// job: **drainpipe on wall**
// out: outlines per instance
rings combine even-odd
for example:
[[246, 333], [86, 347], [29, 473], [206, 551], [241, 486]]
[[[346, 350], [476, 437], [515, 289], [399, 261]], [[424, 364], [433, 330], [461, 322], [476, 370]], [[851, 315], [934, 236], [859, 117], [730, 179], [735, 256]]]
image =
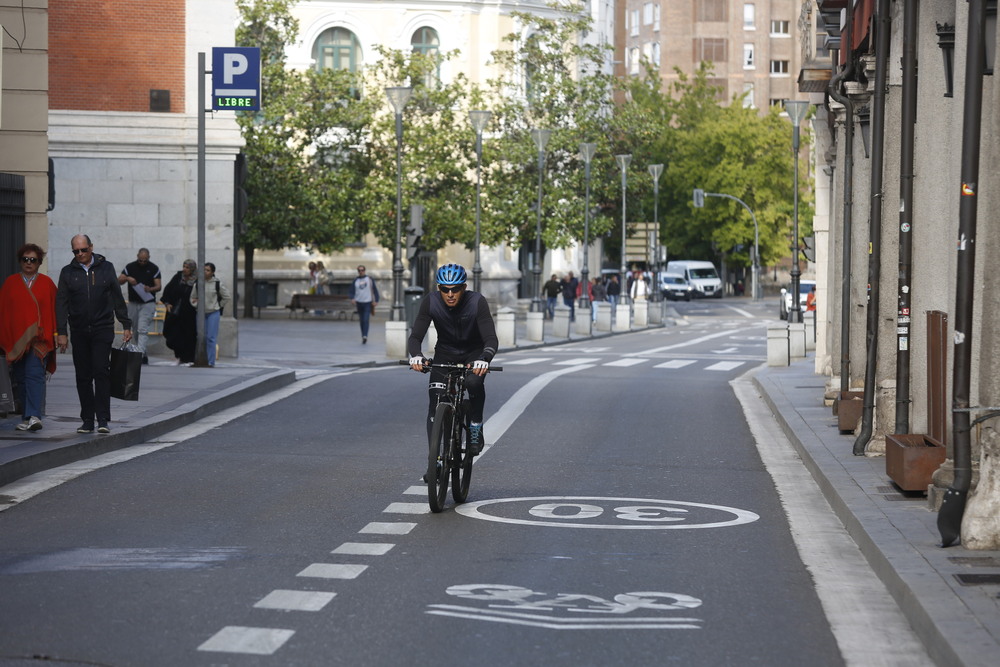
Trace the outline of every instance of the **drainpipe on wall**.
[[878, 345], [878, 329], [880, 308], [879, 297], [880, 291], [882, 214], [885, 111], [891, 18], [889, 14], [890, 0], [878, 0], [876, 7], [876, 65], [874, 90], [871, 116], [872, 124], [870, 231], [866, 340], [867, 346], [862, 421], [861, 430], [853, 446], [853, 455], [862, 456], [873, 433], [874, 404]]
[[842, 82], [850, 79], [854, 75], [853, 38], [853, 2], [848, 2], [846, 13], [846, 36], [841, 45], [841, 51], [845, 54], [846, 68], [835, 75], [828, 85], [828, 95], [845, 107], [843, 214], [842, 244], [841, 319], [841, 347], [840, 384], [841, 396], [850, 389], [850, 325], [852, 248], [851, 247], [853, 207], [854, 123], [854, 102], [839, 90]]
[[896, 387], [895, 434], [906, 434], [910, 432], [910, 366], [912, 274], [912, 250], [914, 140], [917, 106], [917, 45], [918, 0], [905, 0], [902, 54], [902, 93], [901, 116], [899, 243], [898, 276], [896, 371]]
[[979, 171], [982, 104], [985, 61], [985, 0], [969, 0], [961, 171], [957, 275], [954, 335], [953, 397], [952, 404], [954, 481], [944, 495], [937, 522], [942, 539], [942, 547], [948, 547], [958, 539], [972, 477], [970, 403], [975, 261], [977, 221], [977, 195]]

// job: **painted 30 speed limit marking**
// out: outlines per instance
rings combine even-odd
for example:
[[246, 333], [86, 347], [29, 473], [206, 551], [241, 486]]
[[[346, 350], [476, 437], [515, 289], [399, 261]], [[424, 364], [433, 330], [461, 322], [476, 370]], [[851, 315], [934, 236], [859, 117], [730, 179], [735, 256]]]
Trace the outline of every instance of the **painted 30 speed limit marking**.
[[544, 496], [536, 497], [494, 499], [464, 504], [456, 507], [457, 513], [476, 519], [513, 524], [569, 528], [625, 530], [669, 530], [715, 528], [740, 525], [754, 522], [761, 517], [751, 511], [718, 505], [671, 500], [578, 496]]

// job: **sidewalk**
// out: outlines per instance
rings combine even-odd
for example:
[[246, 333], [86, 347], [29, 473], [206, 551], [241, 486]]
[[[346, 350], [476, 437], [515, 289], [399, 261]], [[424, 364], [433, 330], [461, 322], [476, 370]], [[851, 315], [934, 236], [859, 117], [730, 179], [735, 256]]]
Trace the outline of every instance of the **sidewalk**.
[[[927, 510], [923, 497], [910, 499], [895, 490], [884, 471], [884, 459], [852, 456], [853, 436], [840, 435], [830, 408], [822, 406], [825, 378], [814, 374], [812, 357], [785, 368], [762, 367], [753, 381], [828, 500], [939, 665], [996, 665], [1000, 650], [1000, 552], [969, 551], [961, 547], [938, 548], [937, 514]], [[174, 367], [167, 356], [154, 356], [143, 370], [140, 402], [112, 401], [111, 435], [77, 435], [79, 406], [70, 356], [59, 356], [60, 367], [49, 382], [44, 430], [32, 434], [14, 430], [19, 416], [0, 420], [0, 486], [36, 472], [138, 443], [294, 382], [297, 371], [311, 374], [348, 367], [397, 364], [385, 356], [385, 314], [373, 320], [367, 345], [362, 344], [358, 322], [320, 317], [287, 318], [284, 312], [265, 311], [263, 318], [239, 320], [239, 358], [221, 358], [215, 368]], [[574, 333], [569, 339], [547, 336], [541, 344], [526, 341], [526, 322], [517, 320], [518, 350], [587, 339]], [[684, 322], [673, 310], [668, 309], [668, 325]], [[988, 583], [976, 586], [968, 581], [984, 578]]]
[[941, 549], [936, 513], [929, 510], [923, 493], [911, 498], [896, 489], [886, 474], [884, 457], [857, 457], [852, 454], [854, 435], [841, 435], [831, 409], [823, 405], [824, 377], [814, 374], [812, 356], [784, 368], [764, 367], [755, 374], [754, 383], [825, 496], [871, 566], [893, 596], [938, 666], [983, 666], [1000, 664], [1000, 551], [971, 551], [959, 546]]

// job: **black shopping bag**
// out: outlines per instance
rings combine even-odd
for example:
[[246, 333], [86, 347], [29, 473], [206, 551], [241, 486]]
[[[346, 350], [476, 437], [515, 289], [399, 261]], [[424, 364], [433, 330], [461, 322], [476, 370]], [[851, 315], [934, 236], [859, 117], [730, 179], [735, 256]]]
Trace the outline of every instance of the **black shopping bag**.
[[137, 401], [139, 397], [140, 380], [143, 354], [135, 345], [128, 344], [121, 347], [112, 349], [110, 361], [111, 369], [111, 396], [122, 400]]
[[16, 409], [15, 399], [8, 364], [5, 358], [0, 357], [0, 414], [15, 413]]

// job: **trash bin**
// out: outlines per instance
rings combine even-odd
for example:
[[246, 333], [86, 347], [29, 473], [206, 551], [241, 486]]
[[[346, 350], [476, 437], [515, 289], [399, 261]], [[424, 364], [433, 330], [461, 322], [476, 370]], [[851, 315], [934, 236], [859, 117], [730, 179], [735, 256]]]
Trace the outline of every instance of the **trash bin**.
[[404, 301], [405, 315], [408, 328], [412, 328], [419, 308], [419, 305], [424, 293], [424, 289], [419, 286], [412, 286], [404, 288]]
[[255, 281], [254, 286], [254, 297], [253, 304], [258, 310], [258, 318], [260, 314], [260, 308], [277, 305], [277, 283], [262, 281]]

